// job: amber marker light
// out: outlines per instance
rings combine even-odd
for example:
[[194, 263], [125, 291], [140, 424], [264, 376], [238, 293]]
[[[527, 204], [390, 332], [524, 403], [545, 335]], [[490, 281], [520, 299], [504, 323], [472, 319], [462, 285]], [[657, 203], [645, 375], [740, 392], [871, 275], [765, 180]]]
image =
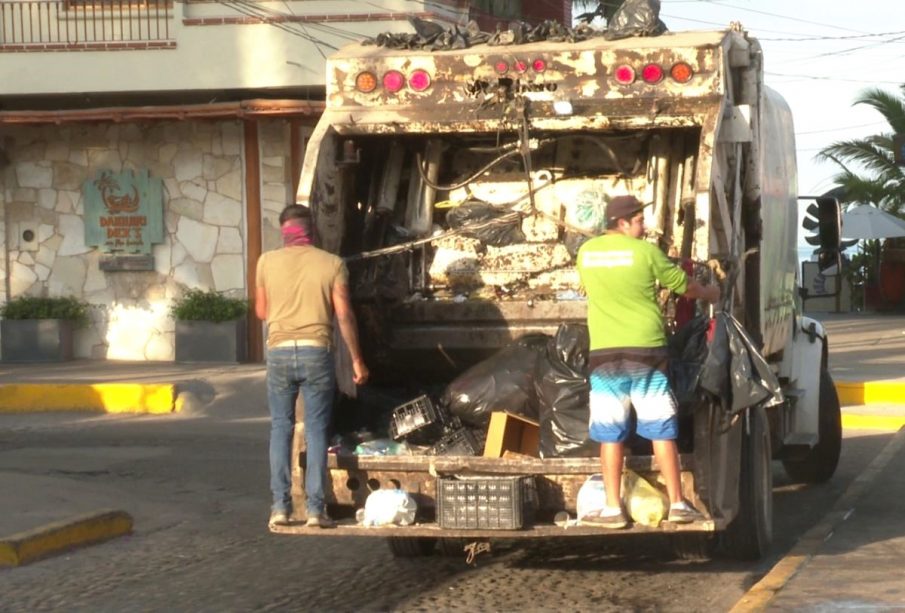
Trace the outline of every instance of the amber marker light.
[[417, 92], [422, 92], [429, 88], [431, 84], [431, 77], [425, 70], [417, 69], [410, 74], [409, 81], [409, 85], [411, 89]]
[[690, 65], [684, 62], [680, 62], [672, 66], [670, 73], [673, 80], [679, 83], [686, 83], [690, 81], [694, 74], [694, 72]]
[[644, 66], [642, 70], [642, 78], [646, 83], [653, 84], [659, 83], [664, 78], [664, 71], [659, 65], [651, 63]]
[[355, 82], [355, 86], [357, 90], [363, 93], [369, 93], [374, 91], [377, 86], [377, 78], [372, 72], [362, 72], [357, 75]]
[[621, 65], [614, 70], [614, 79], [619, 83], [625, 85], [633, 83], [635, 79], [635, 73], [634, 69], [627, 65]]

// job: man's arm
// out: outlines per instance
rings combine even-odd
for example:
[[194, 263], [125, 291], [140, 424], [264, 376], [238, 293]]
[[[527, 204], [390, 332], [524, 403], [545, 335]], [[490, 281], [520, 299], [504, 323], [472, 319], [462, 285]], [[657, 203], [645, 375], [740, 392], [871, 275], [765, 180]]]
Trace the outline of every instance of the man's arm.
[[689, 277], [686, 290], [683, 296], [692, 299], [702, 299], [712, 304], [716, 304], [720, 300], [721, 294], [720, 288], [716, 285], [703, 285]]
[[357, 330], [357, 322], [352, 307], [347, 284], [336, 280], [332, 287], [332, 299], [335, 313], [340, 333], [348, 348], [352, 358], [353, 368], [353, 381], [360, 386], [368, 380], [369, 372], [361, 354]]
[[267, 300], [266, 291], [263, 286], [257, 286], [255, 293], [255, 313], [258, 319], [265, 322], [267, 318]]

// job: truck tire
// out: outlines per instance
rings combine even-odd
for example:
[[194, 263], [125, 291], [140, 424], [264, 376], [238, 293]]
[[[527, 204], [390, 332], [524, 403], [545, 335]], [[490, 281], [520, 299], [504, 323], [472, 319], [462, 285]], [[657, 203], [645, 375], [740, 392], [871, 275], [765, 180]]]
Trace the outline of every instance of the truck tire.
[[783, 466], [788, 476], [795, 482], [815, 484], [825, 482], [833, 476], [838, 465], [841, 450], [842, 438], [841, 409], [837, 391], [830, 374], [824, 366], [820, 376], [818, 428], [819, 439], [817, 444], [802, 457], [783, 459]]
[[432, 554], [436, 543], [436, 539], [421, 537], [391, 537], [386, 540], [390, 550], [394, 558], [411, 558], [427, 556]]
[[721, 553], [728, 557], [743, 560], [757, 560], [767, 553], [772, 542], [773, 533], [772, 462], [769, 427], [766, 415], [762, 408], [750, 409], [750, 413], [746, 418], [748, 428], [742, 435], [739, 483], [739, 512], [722, 534]]

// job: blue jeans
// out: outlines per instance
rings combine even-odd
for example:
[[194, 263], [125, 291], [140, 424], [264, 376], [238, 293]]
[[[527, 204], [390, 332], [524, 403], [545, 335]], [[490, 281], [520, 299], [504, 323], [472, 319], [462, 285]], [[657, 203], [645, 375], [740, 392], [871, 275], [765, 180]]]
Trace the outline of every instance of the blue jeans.
[[327, 440], [335, 388], [334, 362], [331, 351], [324, 347], [300, 346], [267, 349], [267, 382], [268, 400], [271, 417], [270, 451], [271, 487], [273, 498], [272, 510], [290, 513], [292, 509], [290, 489], [291, 483], [291, 458], [292, 440], [295, 421], [295, 404], [300, 391], [304, 402], [304, 428], [307, 456], [307, 466], [305, 472], [305, 488], [308, 515], [321, 514], [325, 509], [324, 493], [327, 476]]

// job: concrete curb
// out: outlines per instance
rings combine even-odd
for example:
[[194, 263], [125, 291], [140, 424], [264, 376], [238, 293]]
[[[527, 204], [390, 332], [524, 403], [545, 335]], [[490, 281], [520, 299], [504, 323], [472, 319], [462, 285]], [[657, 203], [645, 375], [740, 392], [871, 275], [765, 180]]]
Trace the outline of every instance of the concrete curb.
[[59, 411], [94, 411], [108, 413], [145, 413], [158, 414], [178, 411], [181, 407], [181, 403], [177, 402], [175, 384], [100, 383], [98, 384], [12, 384], [0, 385], [0, 413]]
[[132, 533], [133, 519], [129, 514], [120, 510], [105, 510], [45, 525], [30, 531], [19, 533], [0, 539], [0, 567], [9, 566], [18, 566], [74, 548], [101, 542]]
[[867, 415], [851, 413], [845, 413], [843, 409], [842, 417], [842, 425], [843, 429], [857, 430], [873, 430], [890, 431], [894, 432], [905, 426], [905, 415]]
[[900, 403], [905, 404], [905, 381], [836, 381], [835, 385], [841, 405], [862, 405], [874, 403]]

